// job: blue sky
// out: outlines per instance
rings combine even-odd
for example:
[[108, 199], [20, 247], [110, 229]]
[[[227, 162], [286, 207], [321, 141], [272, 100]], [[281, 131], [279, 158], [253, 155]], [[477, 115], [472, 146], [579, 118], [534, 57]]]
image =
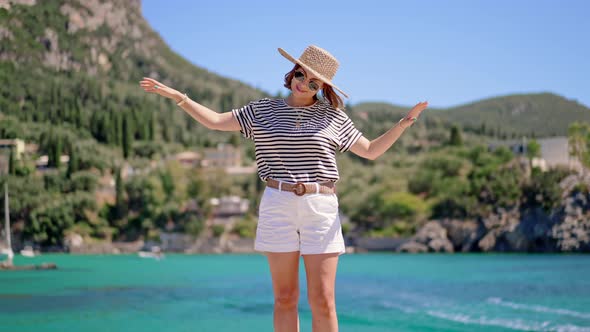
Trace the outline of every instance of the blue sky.
[[142, 14], [171, 48], [194, 64], [226, 77], [234, 78], [273, 94], [279, 91], [288, 92], [282, 86], [282, 78], [292, 65], [276, 51], [279, 46], [297, 58], [307, 45], [314, 44], [327, 49], [342, 63], [333, 82], [350, 95], [351, 104], [369, 101], [387, 102], [399, 105], [411, 105], [427, 99], [432, 107], [450, 107], [489, 97], [518, 93], [552, 92], [590, 106], [590, 18], [590, 1], [508, 0], [482, 1], [474, 0], [426, 1], [282, 1], [276, 0], [252, 1], [235, 1], [143, 0]]

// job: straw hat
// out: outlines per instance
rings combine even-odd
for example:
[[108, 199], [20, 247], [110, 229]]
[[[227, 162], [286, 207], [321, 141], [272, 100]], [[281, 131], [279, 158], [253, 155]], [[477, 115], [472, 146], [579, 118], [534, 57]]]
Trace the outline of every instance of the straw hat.
[[304, 68], [306, 72], [310, 72], [320, 80], [326, 84], [330, 85], [341, 93], [348, 99], [348, 95], [332, 83], [332, 80], [339, 66], [339, 63], [336, 58], [327, 51], [314, 45], [312, 45], [307, 47], [297, 60], [281, 48], [278, 48], [279, 53], [292, 62], [299, 65]]

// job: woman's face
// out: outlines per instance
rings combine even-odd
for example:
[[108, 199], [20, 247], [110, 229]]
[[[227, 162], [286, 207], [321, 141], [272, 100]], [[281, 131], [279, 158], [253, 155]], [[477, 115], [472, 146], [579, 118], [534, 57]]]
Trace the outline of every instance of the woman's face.
[[292, 93], [298, 96], [311, 98], [317, 94], [319, 90], [323, 87], [323, 83], [318, 79], [311, 73], [307, 73], [302, 67], [298, 67], [295, 71], [293, 78], [291, 81], [291, 89]]

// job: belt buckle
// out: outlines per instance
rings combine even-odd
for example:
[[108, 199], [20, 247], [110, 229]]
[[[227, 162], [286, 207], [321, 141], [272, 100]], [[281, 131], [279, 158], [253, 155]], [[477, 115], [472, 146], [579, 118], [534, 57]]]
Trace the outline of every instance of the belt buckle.
[[306, 188], [303, 182], [297, 182], [294, 187], [294, 193], [298, 196], [303, 196], [306, 192]]

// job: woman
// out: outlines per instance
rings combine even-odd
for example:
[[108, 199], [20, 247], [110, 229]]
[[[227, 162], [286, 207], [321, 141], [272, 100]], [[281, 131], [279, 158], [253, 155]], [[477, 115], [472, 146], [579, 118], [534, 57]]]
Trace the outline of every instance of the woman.
[[[150, 78], [145, 78], [139, 83], [144, 90], [172, 99], [197, 121], [211, 129], [226, 131], [240, 131], [246, 137], [255, 141], [258, 175], [267, 184], [260, 203], [255, 249], [265, 253], [270, 267], [274, 294], [274, 331], [299, 331], [298, 313], [299, 285], [298, 274], [300, 255], [303, 256], [306, 271], [308, 298], [312, 313], [312, 331], [338, 331], [334, 291], [338, 258], [345, 250], [339, 217], [335, 183], [339, 178], [336, 163], [336, 150], [343, 152], [350, 150], [359, 156], [373, 160], [383, 154], [416, 119], [427, 106], [426, 102], [419, 103], [386, 133], [372, 141], [367, 140], [355, 127], [342, 108], [342, 99], [335, 93], [334, 89], [349, 97], [331, 82], [340, 64], [335, 57], [317, 46], [308, 46], [297, 60], [282, 49], [277, 51], [296, 65], [285, 76], [285, 85], [292, 93], [285, 99], [262, 99], [226, 113], [217, 113], [191, 100], [185, 95]], [[324, 100], [319, 100], [318, 94], [321, 89]]]

